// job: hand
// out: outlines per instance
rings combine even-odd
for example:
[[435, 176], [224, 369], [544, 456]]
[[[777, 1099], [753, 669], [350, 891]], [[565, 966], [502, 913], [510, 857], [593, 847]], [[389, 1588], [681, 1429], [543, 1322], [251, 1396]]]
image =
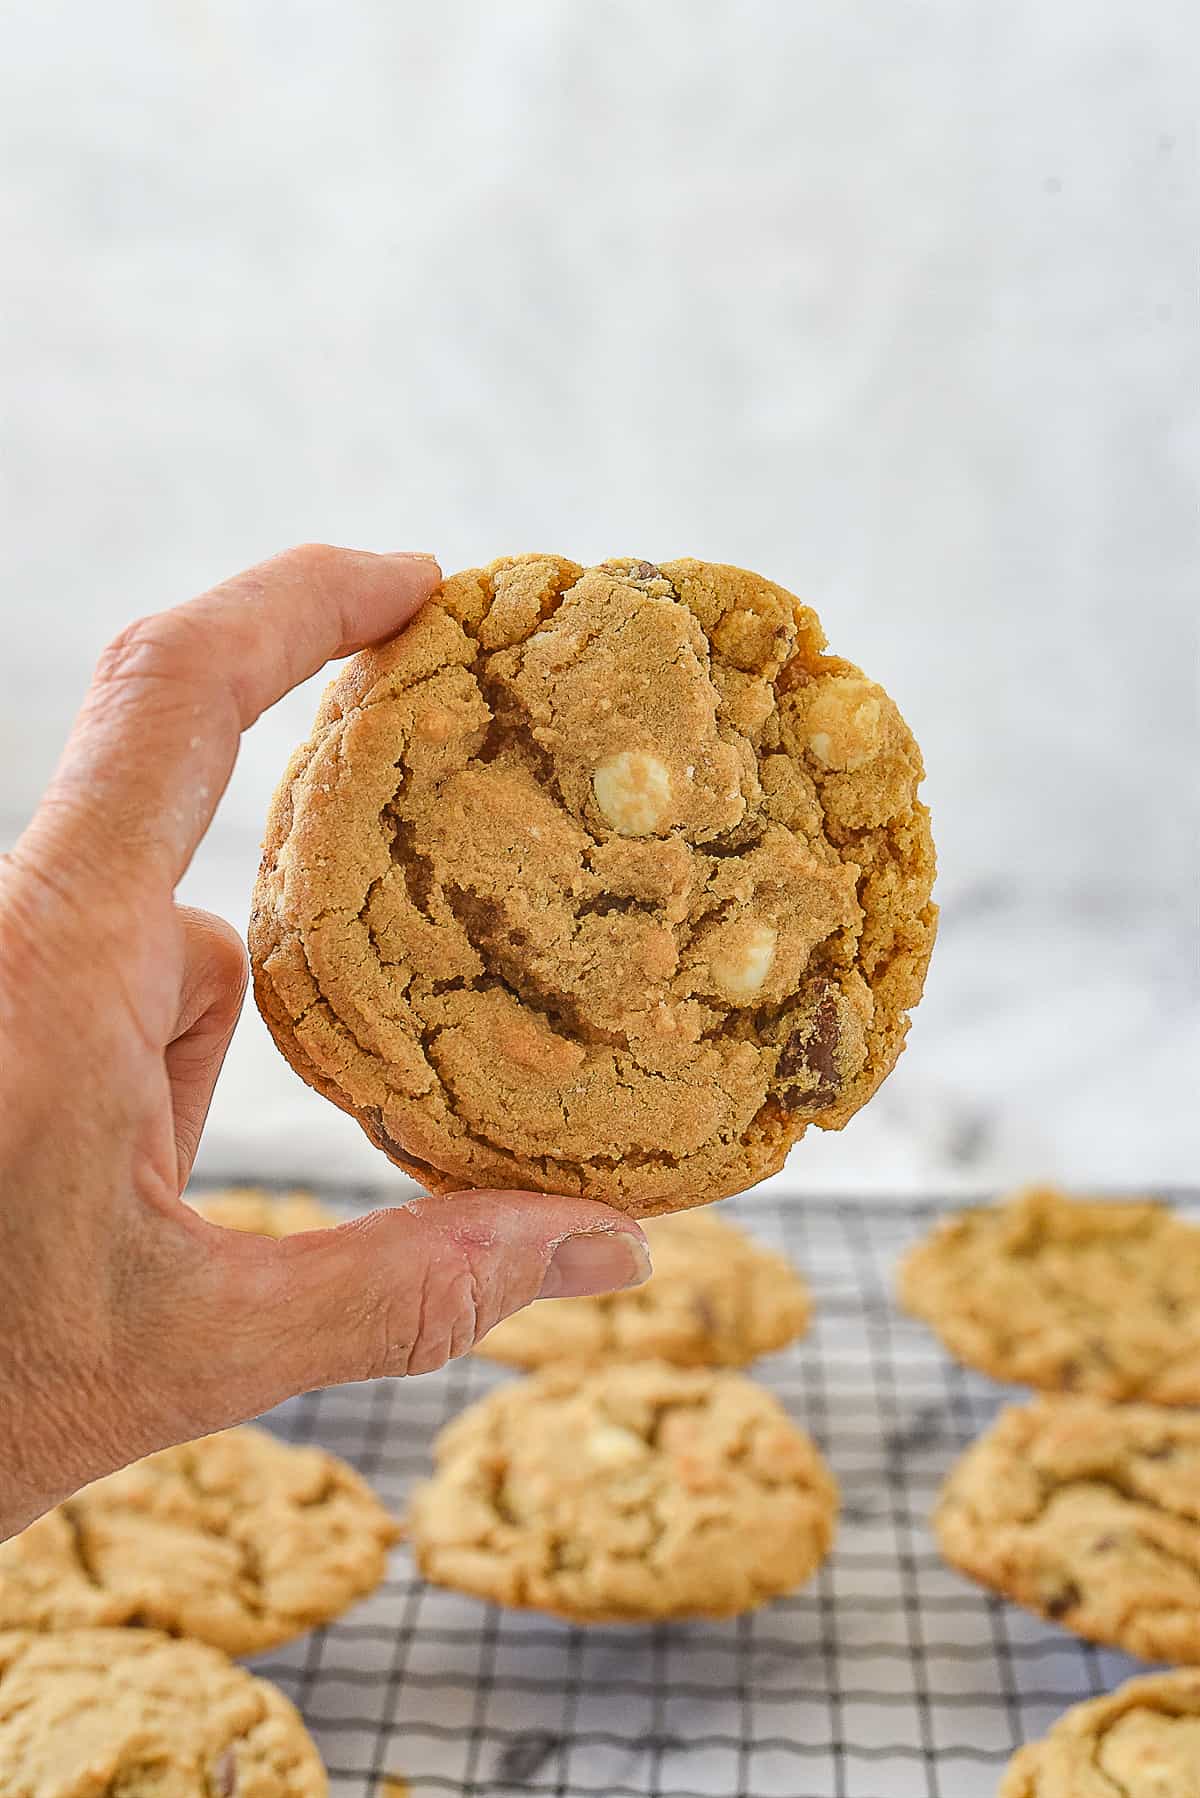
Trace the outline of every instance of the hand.
[[472, 1193], [425, 1200], [280, 1242], [223, 1230], [201, 1219], [180, 1199], [245, 990], [247, 958], [238, 933], [218, 918], [174, 904], [173, 894], [229, 780], [241, 732], [278, 698], [327, 662], [402, 628], [440, 578], [433, 559], [311, 547], [285, 553], [188, 604], [135, 623], [106, 650], [57, 772], [30, 826], [0, 868], [0, 1538], [18, 1529], [85, 1482], [157, 1448], [241, 1421], [300, 1391], [341, 1381], [426, 1371], [465, 1351], [501, 1318], [537, 1297], [597, 1292], [643, 1280], [650, 1266], [638, 1225], [599, 1203], [520, 1193]]

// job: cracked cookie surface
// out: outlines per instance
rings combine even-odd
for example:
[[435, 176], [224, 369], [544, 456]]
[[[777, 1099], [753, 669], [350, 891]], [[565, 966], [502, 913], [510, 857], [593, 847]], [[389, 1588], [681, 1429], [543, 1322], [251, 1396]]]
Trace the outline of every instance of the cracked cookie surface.
[[870, 1096], [896, 1061], [923, 982], [934, 934], [933, 855], [917, 748], [893, 701], [852, 664], [827, 654], [817, 616], [776, 585], [739, 569], [698, 562], [613, 562], [586, 570], [555, 556], [525, 556], [450, 578], [402, 636], [355, 656], [327, 690], [311, 738], [294, 755], [272, 807], [249, 931], [258, 1005], [283, 1054], [309, 1083], [350, 1113], [394, 1161], [433, 1191], [470, 1187], [527, 1188], [602, 1198], [638, 1216], [680, 1209], [740, 1190], [776, 1170], [810, 1123], [839, 1129]]
[[999, 1798], [1200, 1798], [1200, 1672], [1188, 1671], [1150, 1675], [1127, 1682], [1115, 1692], [1073, 1707], [1057, 1722], [1045, 1739], [1021, 1750], [1010, 1765], [1000, 1789]]
[[539, 1302], [501, 1322], [479, 1344], [477, 1353], [527, 1370], [573, 1359], [592, 1365], [613, 1360], [661, 1359], [677, 1366], [742, 1366], [797, 1339], [808, 1327], [812, 1307], [806, 1285], [786, 1258], [758, 1243], [734, 1225], [706, 1211], [648, 1220], [646, 1230], [655, 1272], [641, 1287], [601, 1296]]
[[1044, 1397], [1027, 1406], [1009, 1408], [960, 1461], [945, 1483], [934, 1514], [934, 1530], [944, 1557], [957, 1569], [1081, 1636], [1154, 1661], [1200, 1662], [1200, 1416], [1146, 1405], [1122, 1405], [1085, 1397]]
[[399, 1535], [396, 1525], [355, 1470], [320, 1448], [287, 1444], [247, 1426], [162, 1451], [89, 1486], [0, 1547], [0, 1628], [46, 1630], [136, 1623], [199, 1639], [235, 1655], [262, 1652], [333, 1618], [376, 1587], [385, 1572], [387, 1550]]
[[253, 1187], [235, 1187], [216, 1192], [199, 1194], [188, 1200], [202, 1216], [222, 1227], [277, 1238], [281, 1238], [305, 1231], [335, 1226], [343, 1220], [310, 1193], [300, 1190], [279, 1194]]
[[97, 1628], [46, 1636], [24, 1632], [0, 1631], [0, 1789], [7, 1798], [326, 1798], [328, 1783], [323, 1765], [297, 1711], [275, 1686], [237, 1666], [205, 1644], [173, 1639], [154, 1631]]
[[1075, 1200], [1053, 1188], [1029, 1188], [1002, 1205], [974, 1210], [946, 1221], [907, 1256], [900, 1273], [900, 1295], [906, 1308], [929, 1324], [959, 1359], [1001, 1380], [1051, 1390], [1089, 1391], [1116, 1399], [1180, 1405], [1200, 1404], [1200, 1230], [1155, 1201]]
[[773, 1396], [736, 1373], [683, 1370], [647, 1361], [589, 1371], [559, 1367], [502, 1388], [462, 1413], [437, 1438], [435, 1477], [415, 1492], [408, 1520], [417, 1565], [429, 1580], [499, 1603], [596, 1623], [739, 1614], [802, 1584], [825, 1558], [832, 1540], [838, 1501], [834, 1479], [810, 1439], [793, 1425]]

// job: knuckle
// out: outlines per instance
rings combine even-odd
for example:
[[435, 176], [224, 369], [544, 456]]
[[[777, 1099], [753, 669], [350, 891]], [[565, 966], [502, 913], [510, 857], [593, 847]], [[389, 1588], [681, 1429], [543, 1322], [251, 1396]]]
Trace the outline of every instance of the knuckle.
[[366, 1379], [401, 1377], [410, 1372], [411, 1332], [408, 1326], [407, 1309], [391, 1299], [383, 1299], [373, 1307], [365, 1321], [363, 1350], [360, 1369], [354, 1377]]
[[330, 579], [342, 560], [344, 553], [328, 543], [317, 541], [311, 541], [296, 545], [282, 553], [276, 560], [303, 581], [321, 584]]
[[236, 705], [229, 681], [218, 674], [218, 652], [222, 645], [215, 641], [205, 622], [185, 605], [139, 618], [124, 628], [103, 650], [98, 659], [85, 712], [115, 715], [127, 724], [131, 718], [140, 725], [148, 714], [160, 720], [202, 716], [210, 733]]
[[429, 1263], [414, 1288], [381, 1301], [372, 1317], [368, 1335], [368, 1358], [372, 1371], [367, 1377], [407, 1375], [433, 1372], [468, 1351], [480, 1336], [480, 1281], [468, 1257], [461, 1252]]
[[414, 1342], [409, 1361], [409, 1370], [416, 1373], [432, 1371], [467, 1352], [477, 1339], [479, 1315], [479, 1293], [477, 1280], [470, 1263], [464, 1259], [463, 1263], [427, 1282], [421, 1316], [422, 1326]]
[[212, 914], [193, 914], [192, 929], [197, 933], [197, 949], [201, 951], [214, 988], [239, 1002], [245, 993], [249, 975], [249, 963], [245, 945], [233, 926]]
[[219, 933], [217, 940], [220, 945], [218, 953], [222, 964], [222, 972], [229, 986], [244, 994], [249, 976], [249, 959], [245, 944], [234, 930], [230, 927]]
[[247, 994], [250, 980], [250, 962], [245, 946], [239, 942], [235, 951], [231, 949], [226, 965], [223, 983], [228, 1002], [228, 1009], [235, 1017], [239, 1015]]
[[173, 673], [178, 665], [178, 644], [168, 614], [157, 613], [138, 618], [122, 629], [101, 652], [96, 669], [96, 685], [103, 687], [118, 686], [132, 679], [156, 678]]

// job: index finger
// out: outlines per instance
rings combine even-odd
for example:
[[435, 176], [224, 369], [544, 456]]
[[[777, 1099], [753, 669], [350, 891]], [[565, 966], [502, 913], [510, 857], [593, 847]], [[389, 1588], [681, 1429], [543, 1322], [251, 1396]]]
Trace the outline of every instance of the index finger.
[[402, 629], [436, 588], [441, 573], [433, 557], [371, 553], [308, 544], [270, 559], [178, 607], [141, 619], [124, 630], [104, 652], [53, 779], [27, 834], [103, 873], [105, 886], [173, 888], [186, 869], [230, 778], [241, 732], [278, 699], [327, 663]]

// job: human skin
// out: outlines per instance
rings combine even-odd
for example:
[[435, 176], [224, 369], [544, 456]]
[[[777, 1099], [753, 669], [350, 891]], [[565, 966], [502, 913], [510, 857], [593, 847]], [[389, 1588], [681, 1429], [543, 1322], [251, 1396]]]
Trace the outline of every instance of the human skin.
[[475, 1192], [420, 1199], [327, 1230], [276, 1240], [220, 1229], [181, 1200], [245, 990], [248, 963], [240, 935], [221, 918], [174, 903], [174, 891], [208, 826], [234, 766], [240, 735], [267, 707], [326, 663], [403, 628], [441, 579], [433, 558], [307, 546], [277, 556], [186, 604], [134, 622], [104, 652], [56, 773], [28, 828], [0, 865], [0, 1539], [15, 1532], [87, 1482], [156, 1449], [248, 1419], [296, 1392], [345, 1381], [429, 1371], [470, 1348], [495, 1322], [538, 1297], [583, 1295], [639, 1283], [650, 1271], [643, 1235], [633, 1220], [598, 1203], [539, 1194]]

